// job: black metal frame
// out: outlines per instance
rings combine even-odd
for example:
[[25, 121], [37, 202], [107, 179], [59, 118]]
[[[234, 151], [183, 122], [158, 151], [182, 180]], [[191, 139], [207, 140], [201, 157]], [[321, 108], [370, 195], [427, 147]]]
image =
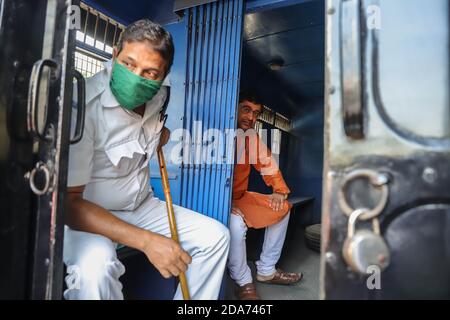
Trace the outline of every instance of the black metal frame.
[[[60, 299], [62, 295], [63, 265], [62, 257], [64, 224], [63, 214], [66, 183], [72, 92], [72, 67], [74, 48], [74, 33], [69, 31], [70, 22], [67, 9], [72, 3], [68, 1], [41, 1], [3, 0], [1, 4], [4, 15], [1, 22], [0, 39], [3, 45], [0, 49], [0, 57], [3, 62], [0, 74], [0, 112], [6, 114], [6, 122], [0, 122], [0, 128], [5, 134], [1, 135], [4, 144], [8, 146], [0, 158], [0, 173], [2, 177], [0, 185], [0, 201], [2, 209], [0, 217], [0, 251], [1, 255], [0, 274], [0, 299]], [[48, 88], [46, 102], [40, 105], [39, 95], [44, 93], [41, 88]], [[44, 111], [45, 123], [38, 128], [37, 116]], [[78, 139], [81, 135], [82, 126], [78, 124]], [[47, 74], [43, 68], [51, 67]], [[47, 20], [49, 16], [54, 16], [54, 20]], [[27, 21], [28, 25], [24, 28], [23, 21]], [[15, 20], [11, 17], [22, 17]], [[80, 118], [84, 115], [81, 109]]]
[[[52, 57], [59, 65], [57, 77], [51, 82], [48, 99], [48, 121], [51, 125], [47, 128], [50, 138], [45, 141], [39, 140], [38, 159], [44, 163], [49, 163], [53, 168], [52, 189], [37, 198], [34, 241], [34, 252], [32, 268], [31, 289], [31, 299], [60, 299], [62, 295], [63, 267], [63, 257], [64, 212], [68, 155], [72, 93], [73, 58], [74, 50], [74, 33], [69, 31], [67, 9], [70, 3], [61, 1], [56, 1], [56, 17], [52, 53]], [[81, 136], [80, 130], [83, 126], [77, 125], [79, 139]], [[83, 87], [82, 80], [78, 79], [79, 86]], [[80, 110], [79, 114], [84, 115], [84, 111]]]
[[[24, 177], [32, 168], [34, 163], [33, 142], [28, 132], [26, 123], [28, 86], [32, 67], [35, 61], [41, 58], [42, 50], [42, 42], [40, 38], [44, 33], [46, 12], [44, 2], [16, 0], [2, 0], [2, 6], [3, 14], [0, 31], [0, 58], [2, 62], [0, 74], [0, 125], [2, 144], [6, 149], [1, 150], [0, 163], [0, 201], [1, 205], [0, 218], [0, 252], [1, 256], [0, 273], [0, 299], [22, 299], [30, 297], [30, 259], [32, 252], [31, 220], [34, 216], [34, 208], [29, 183]], [[28, 28], [24, 28], [23, 21], [27, 21]], [[12, 19], [8, 17], [21, 17], [21, 19]], [[33, 29], [33, 33], [29, 32], [29, 28]]]

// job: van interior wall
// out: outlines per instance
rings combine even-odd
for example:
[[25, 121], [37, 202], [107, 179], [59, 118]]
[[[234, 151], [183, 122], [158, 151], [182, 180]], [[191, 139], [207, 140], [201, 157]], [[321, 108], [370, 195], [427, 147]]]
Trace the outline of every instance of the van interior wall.
[[305, 223], [310, 224], [320, 223], [321, 219], [322, 190], [323, 176], [324, 124], [324, 100], [322, 96], [305, 102], [299, 113], [292, 117], [293, 127], [289, 136], [288, 149], [285, 157], [280, 157], [280, 161], [284, 164], [285, 175], [288, 185], [292, 186], [293, 190], [293, 194], [303, 197], [314, 197], [314, 206], [313, 215], [310, 221], [305, 221]]

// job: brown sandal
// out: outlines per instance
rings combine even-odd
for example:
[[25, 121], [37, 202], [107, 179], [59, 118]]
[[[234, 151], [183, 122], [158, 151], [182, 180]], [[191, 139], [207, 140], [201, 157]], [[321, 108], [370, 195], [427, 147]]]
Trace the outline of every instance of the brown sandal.
[[258, 282], [265, 283], [273, 284], [288, 285], [297, 283], [301, 280], [303, 276], [302, 273], [293, 273], [285, 272], [280, 269], [277, 269], [275, 273], [271, 276], [262, 276], [258, 274], [257, 274], [256, 278]]

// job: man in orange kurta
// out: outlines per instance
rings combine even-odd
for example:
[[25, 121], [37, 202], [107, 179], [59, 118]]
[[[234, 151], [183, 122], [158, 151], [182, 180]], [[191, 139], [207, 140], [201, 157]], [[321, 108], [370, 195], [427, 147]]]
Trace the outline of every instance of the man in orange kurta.
[[[257, 228], [266, 228], [263, 248], [260, 256], [260, 260], [256, 262], [257, 272], [256, 278], [259, 282], [279, 284], [293, 284], [301, 280], [302, 274], [284, 272], [274, 267], [280, 257], [286, 234], [291, 206], [286, 199], [290, 191], [283, 178], [276, 161], [267, 147], [256, 133], [254, 129], [256, 121], [262, 110], [262, 106], [258, 99], [251, 95], [242, 93], [240, 97], [238, 111], [238, 128], [236, 154], [236, 164], [234, 170], [233, 195], [233, 207], [230, 222], [230, 229], [231, 239], [228, 266], [231, 278], [238, 284], [237, 296], [240, 300], [258, 300], [259, 296], [253, 283], [251, 271], [247, 263], [246, 247], [245, 238], [248, 227]], [[273, 189], [273, 194], [267, 195], [248, 191], [248, 183], [251, 165], [260, 172], [265, 183]]]

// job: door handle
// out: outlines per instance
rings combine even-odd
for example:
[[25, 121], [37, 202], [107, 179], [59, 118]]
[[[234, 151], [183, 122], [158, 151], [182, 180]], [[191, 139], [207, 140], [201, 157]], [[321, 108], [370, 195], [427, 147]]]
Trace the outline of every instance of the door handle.
[[386, 206], [389, 198], [389, 187], [390, 177], [388, 173], [379, 172], [372, 169], [356, 169], [344, 177], [338, 193], [338, 203], [340, 208], [343, 213], [350, 217], [356, 209], [352, 208], [347, 201], [346, 196], [347, 190], [349, 183], [357, 179], [363, 178], [369, 180], [372, 186], [382, 193], [377, 205], [373, 209], [363, 208], [357, 208], [366, 211], [358, 218], [361, 220], [365, 220], [372, 219], [380, 215]]
[[[49, 137], [47, 137], [40, 132], [38, 126], [38, 117], [37, 112], [40, 87], [41, 79], [42, 72], [45, 66], [46, 66], [54, 70], [58, 69], [58, 64], [55, 60], [51, 59], [44, 59], [36, 62], [33, 66], [31, 74], [28, 94], [27, 115], [27, 129], [31, 136], [41, 141], [50, 141]], [[45, 123], [44, 129], [47, 125]], [[46, 109], [48, 104], [46, 103]], [[45, 109], [45, 114], [47, 111]]]
[[340, 48], [341, 62], [342, 102], [343, 120], [344, 131], [347, 136], [353, 139], [364, 139], [364, 121], [362, 95], [362, 67], [360, 27], [361, 23], [360, 4], [360, 0], [343, 0], [341, 3], [340, 32], [341, 44]]
[[[30, 188], [36, 195], [41, 196], [53, 191], [53, 180], [54, 176], [53, 173], [52, 164], [47, 165], [40, 160], [31, 171], [26, 173], [24, 177], [29, 181]], [[44, 184], [42, 188], [39, 188], [36, 183], [36, 175], [39, 171], [43, 173], [43, 178]]]
[[78, 142], [82, 139], [84, 128], [85, 119], [86, 103], [85, 94], [86, 90], [85, 85], [85, 80], [83, 76], [80, 72], [76, 70], [72, 70], [72, 77], [77, 80], [77, 117], [74, 137], [70, 140], [70, 144], [74, 144]]

